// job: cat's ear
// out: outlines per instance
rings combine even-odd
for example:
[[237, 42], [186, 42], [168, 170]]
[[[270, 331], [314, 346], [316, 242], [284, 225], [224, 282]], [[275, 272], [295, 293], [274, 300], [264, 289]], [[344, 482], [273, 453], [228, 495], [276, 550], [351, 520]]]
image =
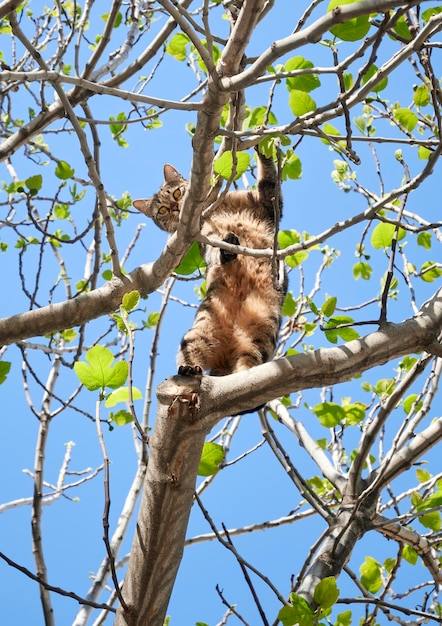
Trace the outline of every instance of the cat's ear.
[[133, 201], [133, 205], [135, 208], [149, 217], [152, 218], [152, 198], [148, 199], [138, 199]]
[[178, 181], [182, 181], [183, 179], [182, 175], [171, 165], [169, 164], [165, 164], [164, 167], [164, 178], [165, 182], [170, 184], [174, 183]]

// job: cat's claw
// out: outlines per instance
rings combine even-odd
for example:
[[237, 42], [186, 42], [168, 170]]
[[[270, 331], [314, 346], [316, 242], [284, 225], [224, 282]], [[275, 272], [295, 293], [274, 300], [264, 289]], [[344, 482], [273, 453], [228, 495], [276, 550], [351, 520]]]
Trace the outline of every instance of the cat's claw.
[[191, 377], [198, 376], [202, 376], [202, 368], [199, 366], [193, 366], [183, 365], [178, 367], [178, 375], [182, 376]]

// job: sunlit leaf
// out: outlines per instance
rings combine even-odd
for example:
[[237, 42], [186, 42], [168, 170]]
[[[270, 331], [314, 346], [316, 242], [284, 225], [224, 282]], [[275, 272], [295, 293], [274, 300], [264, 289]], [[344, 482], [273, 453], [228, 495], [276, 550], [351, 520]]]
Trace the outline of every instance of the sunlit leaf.
[[406, 544], [403, 548], [402, 555], [405, 560], [412, 565], [416, 564], [418, 559], [418, 555], [416, 551], [410, 546]]
[[11, 368], [11, 362], [4, 361], [0, 361], [0, 384], [4, 383]]
[[[121, 402], [129, 402], [129, 387], [121, 387], [107, 396], [105, 403], [106, 408], [110, 408]], [[142, 393], [138, 388], [133, 386], [132, 389], [132, 399], [137, 400], [142, 399]]]
[[344, 420], [346, 425], [352, 426], [361, 422], [365, 419], [366, 408], [364, 404], [358, 402], [356, 403], [350, 404], [343, 406], [345, 416]]
[[[371, 245], [376, 249], [386, 249], [391, 247], [393, 238], [396, 228], [395, 224], [386, 223], [380, 222], [382, 223], [377, 224], [373, 231], [371, 238]], [[397, 237], [397, 241], [402, 240], [405, 236], [405, 230], [399, 227]]]
[[[309, 92], [319, 87], [321, 83], [317, 75], [315, 74], [303, 74], [299, 76], [286, 78], [286, 85], [289, 90], [299, 90], [305, 92]], [[285, 62], [285, 71], [289, 72], [306, 69], [313, 68], [315, 64], [301, 56], [296, 56]]]
[[321, 425], [328, 428], [332, 428], [338, 425], [345, 416], [344, 409], [339, 405], [335, 403], [331, 402], [324, 402], [318, 404], [313, 407], [313, 412], [318, 418]]
[[413, 131], [417, 124], [418, 118], [416, 114], [412, 111], [406, 108], [396, 108], [393, 112], [394, 117], [399, 123], [402, 126], [409, 132]]
[[59, 161], [55, 169], [55, 176], [60, 179], [62, 180], [66, 180], [73, 177], [74, 175], [74, 170], [67, 162], [63, 161]]
[[421, 246], [430, 251], [431, 247], [432, 234], [428, 231], [424, 231], [424, 232], [419, 233], [417, 237], [417, 244]]
[[360, 261], [353, 266], [353, 276], [357, 281], [360, 277], [364, 280], [369, 280], [373, 271], [371, 266], [367, 262]]
[[126, 381], [128, 373], [128, 364], [124, 361], [115, 362], [115, 358], [110, 350], [100, 345], [96, 345], [87, 351], [85, 356], [88, 363], [79, 361], [74, 364], [74, 370], [81, 382], [88, 390], [92, 391], [109, 387], [112, 389], [116, 389], [122, 386]]
[[189, 275], [197, 271], [201, 272], [205, 270], [206, 265], [204, 260], [201, 255], [199, 245], [196, 241], [191, 246], [179, 265], [175, 270], [176, 273], [180, 275]]
[[[362, 16], [356, 17], [330, 28], [330, 32], [336, 37], [349, 42], [357, 41], [364, 38], [370, 29], [369, 15]], [[329, 12], [338, 7], [361, 1], [362, 0], [331, 0], [327, 10]]]
[[[224, 152], [221, 156], [214, 161], [214, 172], [227, 180], [231, 178], [233, 170], [233, 156], [231, 150]], [[247, 152], [237, 152], [235, 156], [236, 161], [235, 166], [235, 173], [234, 180], [239, 179], [249, 166], [250, 156]]]
[[300, 234], [295, 230], [281, 230], [278, 234], [278, 244], [280, 249], [284, 249], [292, 245], [300, 242]]
[[148, 317], [147, 321], [143, 324], [146, 328], [150, 329], [155, 327], [158, 323], [160, 318], [160, 313], [158, 312], [153, 312], [148, 315]]
[[[376, 65], [372, 64], [368, 69], [366, 73], [362, 77], [362, 82], [364, 86], [378, 71], [378, 67]], [[371, 91], [375, 92], [379, 92], [386, 88], [388, 84], [388, 78], [386, 77], [379, 80], [371, 87]]]
[[420, 272], [420, 276], [423, 281], [431, 283], [438, 279], [442, 274], [442, 270], [439, 264], [432, 261], [429, 261], [424, 263], [421, 267]]
[[293, 297], [292, 292], [288, 292], [285, 297], [281, 311], [283, 316], [291, 317], [295, 314], [296, 310], [296, 303]]
[[41, 189], [43, 180], [42, 175], [38, 174], [28, 178], [25, 180], [25, 184], [31, 192], [35, 189], [37, 191]]
[[284, 181], [288, 179], [295, 180], [299, 180], [302, 176], [302, 163], [300, 159], [296, 154], [292, 154], [286, 159], [285, 159], [282, 171], [282, 178]]
[[124, 308], [128, 313], [137, 307], [140, 299], [140, 295], [139, 291], [135, 290], [124, 295], [122, 300], [122, 304]]
[[220, 464], [224, 461], [224, 448], [219, 444], [211, 442], [205, 442], [203, 448], [198, 469], [198, 475], [203, 476], [209, 476], [218, 472]]
[[403, 402], [403, 406], [404, 412], [408, 415], [412, 409], [414, 404], [416, 403], [415, 410], [414, 408], [415, 411], [420, 410], [423, 404], [422, 401], [416, 402], [419, 396], [416, 394], [411, 394], [405, 398]]
[[118, 426], [123, 426], [133, 422], [133, 417], [131, 413], [126, 410], [121, 410], [115, 413], [111, 412], [109, 418], [110, 416], [111, 421], [115, 423]]
[[441, 517], [438, 511], [433, 512], [418, 516], [418, 520], [422, 526], [436, 532], [441, 529]]
[[327, 299], [323, 304], [321, 308], [321, 312], [322, 312], [324, 316], [329, 317], [334, 313], [336, 307], [337, 301], [337, 297], [333, 296], [328, 298]]
[[364, 587], [371, 593], [375, 594], [381, 589], [383, 585], [381, 573], [381, 565], [373, 558], [368, 556], [359, 568], [361, 573], [361, 582]]
[[431, 150], [430, 150], [424, 146], [418, 146], [418, 158], [421, 160], [428, 160], [430, 157], [432, 153]]
[[307, 601], [303, 597], [291, 592], [290, 597], [291, 606], [285, 606], [278, 612], [278, 619], [282, 622], [283, 626], [314, 626], [314, 611]]
[[186, 47], [190, 42], [190, 38], [183, 33], [176, 33], [170, 40], [166, 48], [166, 52], [178, 61], [182, 61], [186, 60], [187, 54]]
[[316, 603], [324, 609], [329, 609], [335, 604], [339, 597], [339, 590], [337, 587], [336, 581], [334, 577], [330, 576], [322, 579], [316, 586], [314, 590], [313, 598], [315, 603]]
[[431, 98], [430, 93], [428, 87], [424, 84], [420, 84], [415, 90], [413, 96], [413, 100], [417, 107], [422, 107], [427, 106], [431, 102]]
[[302, 91], [294, 89], [290, 91], [289, 98], [289, 105], [294, 115], [300, 117], [316, 109], [316, 103], [307, 92]]

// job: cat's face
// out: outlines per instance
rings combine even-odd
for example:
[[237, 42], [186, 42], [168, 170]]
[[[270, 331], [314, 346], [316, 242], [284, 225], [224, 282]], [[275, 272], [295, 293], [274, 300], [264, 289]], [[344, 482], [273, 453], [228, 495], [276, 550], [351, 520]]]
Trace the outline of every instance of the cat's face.
[[188, 182], [181, 175], [173, 166], [166, 164], [164, 167], [164, 182], [158, 192], [148, 199], [140, 199], [133, 201], [134, 207], [149, 217], [151, 217], [157, 226], [168, 232], [175, 232], [177, 228], [183, 199], [188, 186]]

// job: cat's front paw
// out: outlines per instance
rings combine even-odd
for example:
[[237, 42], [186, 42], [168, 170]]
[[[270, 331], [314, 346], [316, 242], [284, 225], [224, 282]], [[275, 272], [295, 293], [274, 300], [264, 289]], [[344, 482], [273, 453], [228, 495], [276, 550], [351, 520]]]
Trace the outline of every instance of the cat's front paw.
[[193, 366], [183, 365], [178, 367], [178, 375], [183, 376], [189, 377], [202, 376], [202, 368], [199, 366]]
[[[236, 253], [227, 251], [228, 250], [220, 249], [221, 259], [221, 263], [224, 264], [228, 263], [236, 259], [237, 255]], [[239, 246], [240, 242], [237, 236], [233, 233], [228, 233], [223, 240], [227, 243]]]

